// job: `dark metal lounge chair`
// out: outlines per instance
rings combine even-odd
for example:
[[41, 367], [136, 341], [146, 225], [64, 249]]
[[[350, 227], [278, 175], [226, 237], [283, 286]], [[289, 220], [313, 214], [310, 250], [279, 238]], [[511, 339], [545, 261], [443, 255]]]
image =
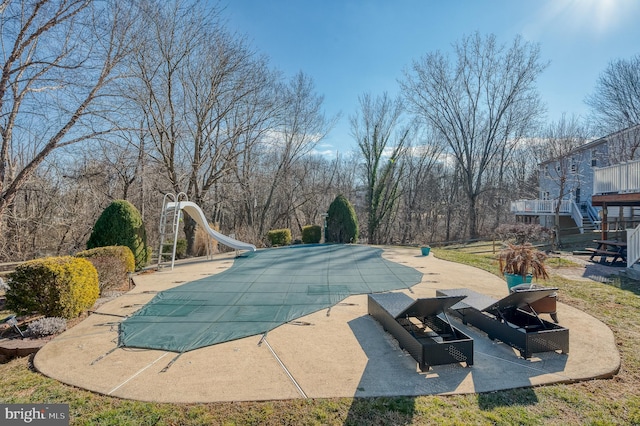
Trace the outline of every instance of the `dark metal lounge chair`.
[[400, 347], [408, 351], [418, 363], [421, 371], [427, 371], [431, 366], [436, 365], [465, 362], [467, 366], [473, 365], [473, 340], [458, 329], [452, 326], [446, 314], [446, 309], [462, 300], [465, 296], [426, 298], [415, 300], [403, 293], [384, 293], [380, 294], [368, 294], [368, 313], [381, 323], [384, 329], [389, 332], [399, 343]]
[[[438, 296], [465, 296], [465, 299], [450, 307], [450, 310], [460, 316], [464, 324], [470, 324], [486, 333], [491, 340], [497, 339], [517, 349], [525, 359], [530, 358], [533, 353], [559, 350], [563, 353], [569, 353], [569, 330], [559, 325], [541, 319], [531, 306], [535, 301], [553, 294], [558, 288], [539, 288], [514, 292], [499, 300], [490, 297], [465, 288], [462, 289], [445, 289], [436, 291]], [[527, 308], [528, 312], [521, 308]]]

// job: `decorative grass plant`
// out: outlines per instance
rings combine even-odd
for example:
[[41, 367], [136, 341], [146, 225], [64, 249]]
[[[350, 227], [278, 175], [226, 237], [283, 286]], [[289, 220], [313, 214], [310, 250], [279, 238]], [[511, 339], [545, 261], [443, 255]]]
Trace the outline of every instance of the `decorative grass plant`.
[[521, 276], [524, 278], [530, 275], [536, 279], [548, 279], [549, 275], [545, 264], [546, 254], [535, 248], [529, 243], [518, 245], [510, 244], [499, 253], [498, 257], [500, 272], [503, 274], [512, 274]]

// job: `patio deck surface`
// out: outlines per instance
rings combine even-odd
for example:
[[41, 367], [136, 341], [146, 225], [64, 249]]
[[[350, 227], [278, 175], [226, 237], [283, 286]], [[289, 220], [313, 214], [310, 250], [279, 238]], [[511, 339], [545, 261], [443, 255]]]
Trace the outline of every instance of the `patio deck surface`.
[[[34, 363], [37, 370], [59, 381], [106, 395], [135, 400], [184, 403], [228, 401], [249, 401], [303, 398], [356, 397], [473, 393], [613, 376], [621, 365], [612, 330], [590, 315], [559, 302], [557, 310], [560, 324], [570, 330], [570, 354], [551, 352], [539, 353], [526, 360], [519, 357], [516, 350], [498, 341], [491, 341], [481, 331], [454, 320], [454, 324], [474, 339], [474, 365], [470, 367], [456, 364], [437, 366], [426, 372], [420, 372], [414, 359], [398, 347], [397, 343], [367, 312], [366, 294], [350, 296], [333, 306], [302, 317], [273, 329], [265, 336], [251, 336], [190, 351], [179, 355], [167, 350], [118, 348], [118, 331], [120, 322], [149, 302], [157, 292], [224, 271], [235, 261], [232, 253], [216, 255], [213, 260], [201, 260], [178, 263], [174, 269], [134, 276], [136, 286], [132, 291], [100, 306], [98, 312], [45, 345], [35, 356]], [[420, 284], [401, 291], [413, 298], [434, 297], [437, 289], [465, 287], [500, 299], [508, 293], [504, 280], [482, 270], [421, 255], [418, 248], [384, 247], [383, 258], [416, 269], [423, 274]]]

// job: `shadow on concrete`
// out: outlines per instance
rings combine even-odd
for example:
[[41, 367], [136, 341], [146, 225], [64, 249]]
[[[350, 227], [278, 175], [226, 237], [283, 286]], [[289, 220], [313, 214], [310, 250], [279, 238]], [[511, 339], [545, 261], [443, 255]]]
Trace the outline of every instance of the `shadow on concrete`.
[[349, 326], [368, 359], [367, 364], [363, 372], [344, 425], [385, 424], [407, 425], [412, 424], [413, 417], [415, 410], [415, 396], [397, 396], [397, 389], [407, 389], [407, 395], [413, 394], [412, 387], [417, 375], [415, 369], [417, 364], [412, 358], [397, 347], [396, 341], [383, 331], [381, 326], [370, 316], [366, 315], [354, 319], [348, 322]]
[[417, 368], [417, 363], [411, 355], [401, 349], [395, 339], [388, 333], [383, 330], [382, 326], [368, 314], [347, 322], [368, 360], [366, 367], [361, 377], [355, 397], [374, 397], [398, 395], [398, 390], [403, 389], [402, 395], [421, 395], [451, 393], [456, 391], [461, 382], [465, 380], [472, 370], [457, 364], [451, 365], [433, 366], [428, 372], [420, 372]]
[[602, 264], [594, 263], [590, 263], [585, 265], [585, 270], [582, 277], [595, 281], [603, 283], [609, 283], [616, 274], [625, 269], [624, 267], [619, 267]]
[[[474, 340], [474, 364], [468, 367], [463, 363], [432, 366], [428, 371], [420, 372], [417, 367], [417, 363], [407, 352], [400, 349], [397, 341], [371, 316], [365, 315], [348, 322], [350, 328], [367, 357], [368, 361], [359, 383], [355, 397], [376, 397], [398, 395], [412, 396], [463, 393], [478, 393], [530, 387], [550, 378], [552, 382], [564, 381], [563, 372], [566, 368], [568, 358], [566, 354], [551, 352], [536, 353], [529, 359], [521, 358], [515, 349], [504, 343], [490, 340], [485, 333], [472, 327], [463, 325], [457, 318], [453, 318], [453, 325]], [[532, 397], [520, 398], [524, 391], [519, 391], [514, 395], [523, 401], [529, 401]]]

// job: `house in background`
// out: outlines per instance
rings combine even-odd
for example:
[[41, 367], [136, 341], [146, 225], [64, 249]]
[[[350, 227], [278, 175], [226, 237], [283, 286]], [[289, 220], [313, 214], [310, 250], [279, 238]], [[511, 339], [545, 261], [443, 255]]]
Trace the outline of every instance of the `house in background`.
[[[602, 240], [607, 240], [608, 228], [613, 224], [621, 224], [623, 228], [617, 225], [615, 229], [626, 229], [626, 253], [627, 267], [631, 269], [640, 259], [640, 160], [634, 160], [595, 170], [594, 179], [594, 188], [591, 203], [601, 209], [602, 218]], [[619, 215], [613, 220], [609, 219], [611, 215]]]
[[[640, 220], [640, 201], [636, 204], [626, 202], [624, 197], [616, 197], [604, 205], [601, 196], [604, 191], [612, 193], [619, 190], [629, 192], [635, 189], [628, 187], [619, 189], [619, 183], [611, 177], [616, 173], [640, 178], [639, 169], [621, 167], [630, 159], [640, 158], [640, 125], [636, 125], [577, 147], [561, 157], [544, 162], [539, 165], [539, 198], [534, 200], [519, 200], [511, 203], [511, 212], [516, 215], [516, 221], [528, 223], [538, 223], [546, 227], [553, 228], [556, 223], [556, 213], [559, 217], [559, 231], [564, 234], [581, 233], [597, 230], [622, 229], [635, 226]], [[607, 184], [617, 185], [608, 189]]]

